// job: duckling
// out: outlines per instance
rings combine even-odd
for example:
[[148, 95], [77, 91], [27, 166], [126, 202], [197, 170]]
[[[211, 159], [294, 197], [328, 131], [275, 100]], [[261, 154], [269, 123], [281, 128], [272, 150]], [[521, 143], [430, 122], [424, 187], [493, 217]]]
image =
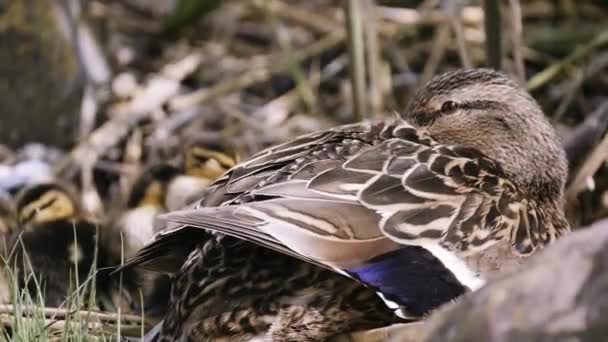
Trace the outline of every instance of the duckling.
[[[122, 234], [125, 248], [123, 252], [118, 248], [122, 245], [117, 238], [121, 234], [114, 234], [114, 240], [110, 245], [115, 246], [113, 263], [119, 265], [121, 260], [125, 260], [132, 257], [156, 233], [155, 222], [157, 216], [167, 211], [181, 208], [193, 201], [214, 180], [238, 162], [238, 155], [224, 144], [218, 143], [216, 139], [197, 139], [191, 141], [184, 150], [181, 156], [181, 164], [178, 168], [168, 164], [154, 165], [143, 172], [132, 186], [127, 205], [127, 209], [117, 224], [119, 230]], [[144, 295], [144, 306], [147, 316], [154, 318], [162, 315], [166, 309], [169, 296], [170, 284], [170, 277], [159, 273], [139, 270], [123, 273], [124, 285], [130, 294], [122, 297], [134, 307], [138, 306], [139, 290]], [[124, 251], [124, 259], [119, 258]]]
[[176, 177], [169, 185], [165, 202], [166, 208], [170, 211], [180, 209], [198, 199], [209, 185], [229, 169], [238, 163], [239, 159], [238, 153], [227, 144], [219, 139], [207, 139], [199, 138], [191, 141], [185, 149], [181, 157], [182, 160], [181, 165], [182, 174]]
[[10, 302], [10, 283], [6, 267], [8, 266], [7, 261], [12, 248], [11, 239], [17, 230], [17, 223], [14, 210], [14, 205], [9, 195], [3, 192], [0, 192], [0, 304], [6, 304]]
[[[127, 202], [127, 209], [121, 217], [117, 225], [123, 236], [124, 244], [124, 256], [125, 260], [133, 256], [155, 234], [154, 227], [157, 215], [166, 212], [165, 201], [169, 185], [174, 179], [180, 175], [179, 168], [166, 164], [159, 164], [146, 169], [138, 178], [131, 188]], [[115, 250], [114, 254], [120, 254], [121, 250]], [[115, 247], [120, 248], [120, 242]]]
[[14, 204], [9, 194], [4, 192], [0, 191], [0, 257], [5, 257], [5, 254], [8, 250], [8, 238], [14, 234], [17, 229], [17, 220], [15, 216], [15, 211]]
[[168, 314], [160, 325], [146, 340], [169, 341], [181, 340], [206, 341], [217, 339], [291, 341], [319, 341], [356, 328], [391, 324], [387, 311], [398, 317], [417, 319], [442, 304], [483, 285], [485, 280], [469, 259], [483, 259], [486, 252], [506, 245], [512, 258], [526, 257], [571, 230], [561, 207], [567, 171], [565, 155], [556, 134], [533, 97], [502, 73], [486, 69], [467, 69], [436, 76], [416, 93], [405, 112], [396, 118], [341, 126], [303, 136], [263, 151], [235, 166], [210, 186], [195, 208], [165, 214], [166, 227], [129, 264], [175, 273]]
[[[124, 244], [124, 259], [130, 258], [150, 240], [156, 232], [155, 227], [156, 217], [164, 212], [179, 209], [190, 203], [190, 200], [194, 201], [193, 197], [205, 191], [208, 185], [238, 161], [238, 155], [232, 150], [227, 148], [213, 140], [196, 139], [190, 142], [181, 155], [180, 166], [174, 166], [168, 163], [163, 163], [152, 166], [143, 171], [131, 188], [127, 202], [127, 209], [116, 225], [123, 236]], [[120, 249], [120, 241], [115, 241], [110, 244]], [[114, 254], [120, 255], [121, 250], [115, 250]]]
[[[235, 152], [212, 140], [196, 139], [189, 143], [181, 156], [181, 167], [175, 167], [168, 164], [155, 165], [145, 170], [135, 183], [132, 188], [127, 205], [127, 210], [122, 216], [118, 224], [119, 229], [122, 233], [125, 244], [124, 257], [129, 258], [156, 234], [156, 217], [164, 212], [181, 208], [193, 201], [206, 189], [209, 184], [237, 162], [238, 157]], [[134, 298], [139, 298], [139, 291], [143, 293], [146, 315], [153, 318], [163, 315], [168, 301], [171, 281], [167, 275], [139, 270], [123, 273], [125, 286], [130, 294], [126, 296], [127, 301], [133, 302], [131, 306], [138, 306]], [[117, 247], [121, 246], [120, 241], [115, 241], [110, 244]], [[122, 259], [114, 257], [114, 264], [119, 264]], [[114, 256], [120, 256], [121, 250], [114, 250]]]
[[37, 277], [43, 291], [45, 305], [53, 307], [59, 307], [70, 293], [67, 291], [76, 289], [76, 285], [80, 285], [88, 280], [92, 267], [102, 268], [98, 261], [106, 259], [106, 251], [97, 242], [97, 226], [83, 218], [71, 192], [65, 187], [56, 183], [43, 183], [25, 187], [17, 196], [16, 205], [17, 218], [21, 229], [17, 242], [17, 258], [15, 262], [16, 267], [24, 267], [25, 271], [21, 271], [20, 285], [31, 291], [36, 291], [36, 282], [26, 280], [30, 272]]
[[[112, 255], [109, 264], [118, 265], [132, 256], [155, 234], [155, 222], [158, 215], [166, 212], [165, 201], [169, 184], [182, 173], [180, 169], [168, 164], [157, 164], [143, 171], [132, 186], [126, 204], [126, 210], [114, 224], [112, 232], [103, 239], [112, 247]], [[137, 312], [141, 312], [142, 304], [148, 317], [155, 317], [161, 314], [166, 307], [169, 295], [170, 280], [167, 275], [137, 269], [123, 272], [122, 280], [115, 276], [111, 281], [111, 288], [110, 295], [113, 306]], [[144, 296], [141, 304], [140, 294]]]

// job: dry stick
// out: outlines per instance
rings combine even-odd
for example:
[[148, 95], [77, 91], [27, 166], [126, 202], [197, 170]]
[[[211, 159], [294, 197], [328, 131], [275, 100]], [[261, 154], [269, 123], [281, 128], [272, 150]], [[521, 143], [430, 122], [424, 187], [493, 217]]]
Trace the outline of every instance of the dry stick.
[[350, 62], [351, 82], [354, 110], [354, 121], [361, 121], [367, 111], [366, 80], [365, 52], [363, 32], [363, 9], [361, 0], [347, 0], [346, 9], [349, 56]]
[[321, 33], [339, 33], [346, 34], [344, 28], [325, 17], [301, 9], [296, 6], [288, 6], [279, 1], [273, 0], [254, 0], [251, 4], [257, 9], [261, 9], [286, 20], [287, 21], [292, 22]]
[[381, 78], [383, 74], [382, 71], [381, 58], [380, 54], [381, 50], [378, 43], [377, 18], [376, 8], [374, 0], [364, 0], [363, 5], [366, 13], [365, 38], [368, 68], [369, 86], [369, 102], [371, 110], [371, 116], [375, 117], [379, 115], [383, 108], [383, 95], [382, 82]]
[[447, 25], [442, 25], [436, 28], [435, 36], [433, 41], [433, 45], [431, 49], [431, 53], [426, 64], [425, 65], [420, 82], [420, 84], [424, 84], [430, 80], [436, 72], [437, 68], [441, 61], [445, 53], [447, 47], [450, 34], [450, 27]]
[[[297, 89], [291, 89], [280, 96], [273, 99], [257, 109], [252, 113], [251, 117], [247, 116], [233, 115], [237, 118], [258, 131], [263, 132], [268, 129], [253, 119], [254, 118], [265, 117], [267, 113], [271, 113], [276, 110], [282, 110], [289, 111], [295, 105], [297, 98]], [[341, 54], [323, 68], [320, 73], [313, 73], [310, 77], [309, 84], [317, 89], [321, 82], [330, 79], [345, 68], [347, 61], [347, 57], [345, 54]]]
[[317, 100], [314, 92], [311, 86], [308, 82], [304, 71], [298, 62], [295, 61], [294, 54], [294, 50], [291, 43], [291, 38], [289, 32], [286, 27], [279, 23], [275, 16], [272, 21], [276, 34], [277, 39], [283, 55], [289, 66], [288, 69], [296, 84], [296, 89], [302, 101], [309, 112], [316, 112], [317, 104]]
[[116, 107], [111, 118], [93, 132], [73, 149], [68, 156], [55, 167], [55, 174], [65, 175], [74, 164], [86, 159], [95, 159], [117, 144], [120, 140], [126, 136], [131, 128], [148, 116], [179, 91], [181, 80], [196, 70], [201, 61], [199, 53], [193, 53], [174, 63], [166, 65], [158, 76], [151, 79], [143, 90], [128, 103]]
[[578, 164], [588, 153], [601, 138], [608, 128], [608, 99], [601, 104], [590, 114], [586, 117], [584, 121], [575, 128], [564, 141], [564, 147], [571, 167]]
[[461, 18], [462, 10], [460, 3], [456, 1], [451, 1], [446, 3], [448, 7], [447, 9], [455, 36], [459, 54], [462, 66], [466, 68], [471, 68], [472, 64], [468, 54], [464, 35], [464, 31], [462, 22]]
[[[82, 315], [88, 315], [92, 318], [108, 322], [117, 322], [120, 320], [127, 322], [132, 322], [139, 326], [141, 323], [141, 316], [125, 314], [119, 316], [115, 314], [84, 310], [77, 310], [79, 311], [57, 308], [44, 308], [25, 306], [18, 308], [22, 314], [29, 315], [33, 315], [41, 310], [45, 317], [52, 319], [58, 319], [65, 318], [71, 315], [78, 313]], [[0, 314], [7, 315], [12, 315], [15, 311], [14, 305], [10, 304], [2, 304], [0, 307]]]
[[[430, 5], [435, 6], [431, 1], [427, 4], [423, 3], [414, 9], [410, 8], [403, 8], [380, 6], [376, 7], [380, 17], [385, 20], [396, 23], [402, 26], [416, 27], [422, 25], [436, 26], [444, 24], [452, 18], [442, 10], [433, 10]], [[482, 22], [482, 16], [477, 14], [477, 10], [482, 14], [482, 9], [477, 6], [465, 6], [468, 13], [472, 13], [474, 15], [462, 16], [461, 20], [463, 24], [476, 26]], [[380, 26], [380, 33], [388, 32], [388, 26], [385, 24]]]
[[489, 66], [497, 70], [501, 70], [502, 54], [502, 47], [501, 43], [502, 39], [501, 34], [501, 20], [500, 5], [498, 0], [483, 0], [484, 7], [485, 19], [484, 23], [486, 36], [486, 52]]
[[577, 47], [574, 51], [562, 60], [551, 65], [542, 71], [536, 74], [528, 80], [527, 87], [530, 92], [537, 89], [545, 84], [561, 73], [567, 67], [590, 54], [594, 50], [608, 44], [608, 30], [604, 30], [597, 34], [593, 40], [586, 45]]
[[[66, 330], [70, 326], [78, 325], [78, 322], [69, 322], [58, 320], [48, 319], [44, 319], [44, 323], [45, 329], [51, 332], [62, 332]], [[13, 327], [13, 317], [9, 315], [4, 314], [0, 314], [0, 327]], [[36, 324], [33, 322], [38, 322], [38, 318], [33, 318], [25, 317], [20, 320], [24, 321], [28, 321], [32, 322], [31, 325]], [[98, 328], [101, 326], [98, 324], [89, 324], [88, 328]]]
[[[230, 79], [207, 88], [203, 88], [187, 94], [175, 97], [169, 101], [169, 107], [171, 111], [179, 111], [192, 108], [208, 101], [216, 97], [225, 95], [267, 80], [274, 74], [286, 71], [288, 66], [286, 63], [269, 63], [270, 66], [262, 68], [250, 70], [235, 78]], [[294, 57], [294, 62], [299, 63], [326, 50], [336, 46], [343, 41], [345, 35], [338, 33], [330, 34], [308, 46], [299, 54]]]
[[[102, 202], [93, 181], [93, 168], [97, 158], [87, 158], [85, 163], [81, 163], [81, 167], [80, 178], [82, 191], [80, 196], [84, 211], [88, 214], [97, 217], [104, 211]], [[94, 86], [90, 82], [85, 86], [85, 90], [81, 105], [79, 139], [84, 140], [93, 131], [94, 123], [98, 113], [98, 109], [99, 105], [94, 93]]]
[[94, 86], [89, 83], [84, 86], [84, 93], [82, 99], [80, 111], [79, 136], [80, 139], [84, 139], [93, 131], [95, 123], [97, 117], [99, 104], [96, 98]]
[[[47, 330], [51, 333], [62, 333], [69, 329], [77, 329], [82, 326], [79, 322], [70, 322], [62, 320], [44, 319], [45, 330]], [[100, 323], [91, 323], [86, 324], [87, 329], [91, 330], [89, 333], [88, 338], [92, 338], [91, 334], [99, 333], [101, 332], [105, 334], [112, 334], [114, 330], [110, 330], [111, 327]], [[6, 314], [0, 314], [0, 327], [13, 327], [13, 317]], [[122, 330], [126, 335], [132, 336], [140, 330], [140, 325], [130, 325], [128, 326], [124, 326]], [[39, 318], [21, 317], [21, 321], [33, 322], [29, 325], [37, 324]]]
[[585, 189], [587, 180], [595, 174], [595, 173], [608, 158], [608, 133], [599, 144], [594, 149], [578, 171], [572, 182], [566, 192], [566, 201], [569, 203], [575, 201], [578, 194]]
[[514, 60], [517, 77], [521, 84], [525, 84], [526, 77], [525, 72], [525, 67], [523, 58], [523, 54], [521, 49], [522, 45], [522, 37], [523, 27], [522, 18], [521, 5], [519, 0], [509, 0], [509, 3], [511, 11], [511, 31], [513, 58]]
[[204, 108], [191, 108], [183, 111], [176, 112], [159, 122], [155, 125], [154, 130], [150, 135], [151, 145], [157, 145], [167, 140], [173, 135], [175, 131], [183, 127], [192, 121], [197, 117], [204, 117], [208, 111]]
[[[277, 0], [254, 0], [251, 4], [256, 8], [266, 10], [288, 21], [305, 27], [320, 33], [341, 33], [346, 34], [345, 28], [337, 23], [336, 20], [324, 15], [304, 10], [295, 6], [289, 6]], [[378, 33], [385, 37], [392, 37], [400, 28], [396, 25], [388, 23], [378, 23]]]
[[372, 341], [409, 342], [416, 342], [421, 340], [421, 338], [428, 328], [428, 324], [425, 322], [414, 322], [412, 323], [401, 323], [395, 324], [385, 327], [365, 331], [353, 332], [354, 333], [340, 335], [330, 341], [332, 342], [368, 342]]
[[586, 80], [597, 75], [598, 72], [600, 72], [608, 67], [608, 53], [602, 53], [594, 56], [590, 62], [583, 68], [584, 70], [575, 69], [573, 79], [564, 80], [565, 85], [556, 87], [558, 89], [566, 89], [557, 92], [555, 96], [562, 99], [553, 116], [553, 121], [559, 121], [566, 112], [571, 103], [572, 102]]
[[[560, 96], [561, 100], [553, 116], [553, 120], [556, 122], [560, 121], [570, 105], [575, 98], [584, 82], [585, 78], [585, 72], [577, 67], [570, 72], [571, 76], [567, 81], [566, 79], [567, 83], [565, 86], [567, 89], [563, 95], [564, 96]], [[555, 88], [559, 89], [559, 85]]]
[[[110, 82], [112, 75], [111, 69], [106, 57], [104, 55], [101, 47], [88, 24], [82, 20], [80, 10], [73, 6], [68, 6], [77, 13], [73, 13], [79, 19], [78, 28], [76, 31], [74, 39], [79, 52], [80, 59], [87, 75], [87, 79], [81, 104], [79, 130], [79, 140], [84, 141], [90, 135], [94, 128], [99, 109], [99, 97], [96, 93], [96, 89], [100, 86], [106, 85]], [[88, 158], [86, 163], [82, 163], [81, 171], [80, 175], [82, 191], [81, 198], [85, 213], [99, 218], [104, 209], [100, 196], [96, 188], [93, 183], [93, 168], [97, 158]], [[90, 156], [95, 157], [94, 153]]]

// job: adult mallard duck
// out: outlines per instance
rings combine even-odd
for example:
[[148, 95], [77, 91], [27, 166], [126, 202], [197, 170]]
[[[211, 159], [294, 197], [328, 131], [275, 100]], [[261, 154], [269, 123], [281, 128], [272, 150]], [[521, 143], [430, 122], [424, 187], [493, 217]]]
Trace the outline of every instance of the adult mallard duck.
[[[467, 291], [479, 288], [485, 281], [472, 266], [471, 259], [483, 258], [484, 253], [504, 244], [514, 258], [528, 255], [570, 230], [561, 208], [563, 189], [567, 172], [565, 155], [556, 135], [536, 102], [526, 91], [501, 73], [484, 69], [454, 71], [436, 77], [418, 91], [405, 111], [397, 119], [342, 126], [307, 135], [268, 149], [233, 167], [211, 186], [195, 208], [166, 214], [167, 226], [130, 264], [175, 274], [170, 309], [163, 324], [154, 332], [162, 341], [187, 339], [201, 341], [230, 336], [244, 339], [256, 336], [277, 341], [319, 341], [371, 321], [369, 314], [383, 312], [365, 290], [372, 288], [399, 317], [419, 316]], [[354, 295], [348, 284], [321, 270], [350, 277], [368, 286]]]

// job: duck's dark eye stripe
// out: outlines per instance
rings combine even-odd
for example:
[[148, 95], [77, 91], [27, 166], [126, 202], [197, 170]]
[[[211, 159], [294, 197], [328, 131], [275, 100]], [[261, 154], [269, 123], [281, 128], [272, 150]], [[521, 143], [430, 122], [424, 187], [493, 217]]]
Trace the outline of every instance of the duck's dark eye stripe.
[[497, 101], [485, 100], [476, 100], [474, 101], [470, 101], [461, 103], [458, 107], [465, 109], [475, 109], [479, 110], [496, 109], [505, 109], [506, 105], [502, 103]]
[[441, 115], [442, 115], [441, 111], [421, 111], [413, 114], [416, 123], [420, 125], [425, 126], [432, 124], [435, 120], [437, 118]]

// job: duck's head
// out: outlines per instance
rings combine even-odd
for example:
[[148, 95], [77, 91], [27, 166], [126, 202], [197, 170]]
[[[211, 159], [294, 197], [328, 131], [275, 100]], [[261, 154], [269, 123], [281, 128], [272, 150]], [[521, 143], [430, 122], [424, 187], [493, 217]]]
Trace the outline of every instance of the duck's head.
[[61, 185], [54, 183], [43, 183], [30, 186], [25, 188], [18, 194], [16, 202], [16, 210], [19, 223], [23, 225], [30, 224], [39, 224], [63, 220], [75, 219], [78, 214], [78, 206], [70, 192]]
[[212, 140], [203, 140], [199, 139], [189, 144], [185, 150], [183, 158], [183, 168], [186, 175], [205, 179], [212, 181], [216, 179], [229, 169], [238, 163], [239, 159], [237, 152], [225, 144]]
[[143, 172], [132, 186], [127, 203], [127, 207], [131, 209], [134, 208], [146, 206], [153, 206], [158, 207], [164, 205], [168, 184], [180, 174], [180, 170], [173, 166], [166, 164], [158, 164], [147, 169]]
[[409, 123], [428, 132], [439, 143], [453, 145], [462, 145], [477, 149], [499, 163], [509, 178], [535, 197], [561, 199], [567, 175], [567, 164], [564, 151], [554, 129], [545, 117], [537, 102], [520, 86], [503, 74], [489, 69], [469, 69], [450, 72], [437, 76], [419, 90], [412, 99], [403, 117]]

